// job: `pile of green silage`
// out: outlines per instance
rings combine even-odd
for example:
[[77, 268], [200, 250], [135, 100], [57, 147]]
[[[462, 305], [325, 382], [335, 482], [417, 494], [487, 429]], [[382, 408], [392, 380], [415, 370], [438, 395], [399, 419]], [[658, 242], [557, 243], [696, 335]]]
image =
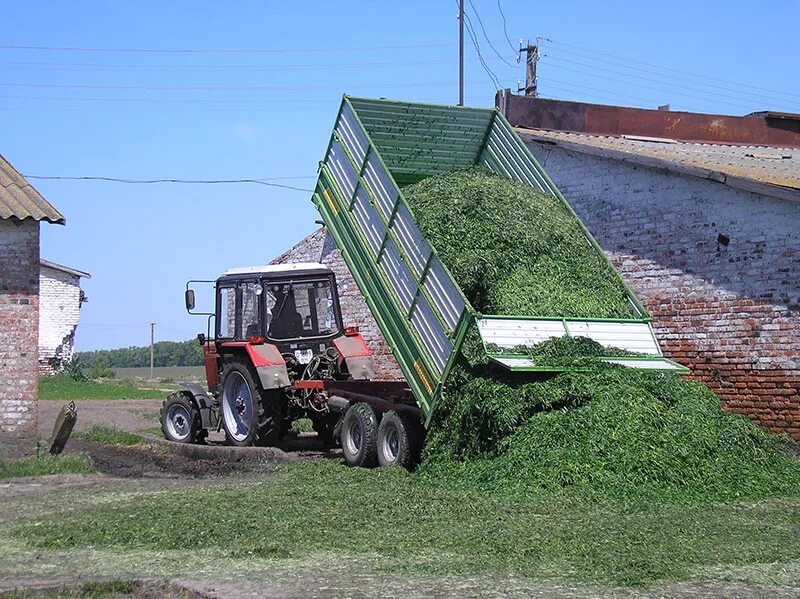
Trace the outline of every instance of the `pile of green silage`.
[[442, 261], [449, 269], [476, 310], [489, 314], [616, 318], [634, 317], [624, 284], [608, 261], [590, 244], [579, 223], [561, 200], [496, 174], [482, 167], [474, 167], [425, 179], [404, 189], [404, 194], [423, 233], [436, 249]]
[[[512, 373], [488, 361], [476, 330], [471, 330], [450, 376], [430, 429], [420, 471], [423, 476], [446, 477], [474, 488], [553, 492], [568, 490], [593, 495], [642, 496], [675, 499], [721, 500], [800, 495], [800, 464], [781, 450], [782, 441], [759, 428], [743, 416], [722, 412], [717, 398], [704, 386], [669, 373], [640, 371], [603, 363], [599, 357], [625, 352], [606, 348], [586, 338], [556, 339], [532, 348], [515, 348], [537, 358], [537, 363], [580, 366], [581, 370], [554, 374]], [[552, 198], [478, 168], [428, 178], [403, 190], [422, 229], [475, 308], [488, 312], [541, 316], [630, 317], [630, 309], [620, 277], [587, 243], [575, 218]]]

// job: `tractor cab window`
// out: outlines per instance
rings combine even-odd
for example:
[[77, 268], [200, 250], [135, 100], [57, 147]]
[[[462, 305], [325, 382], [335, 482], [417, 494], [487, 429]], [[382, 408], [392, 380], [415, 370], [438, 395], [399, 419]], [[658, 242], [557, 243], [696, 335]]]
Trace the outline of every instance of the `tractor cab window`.
[[240, 333], [237, 337], [244, 339], [249, 339], [253, 337], [258, 337], [262, 336], [259, 315], [259, 298], [262, 293], [263, 289], [260, 284], [253, 282], [249, 282], [240, 284], [241, 292], [242, 318], [242, 323]]
[[262, 286], [256, 282], [241, 282], [241, 283], [222, 286], [218, 289], [217, 336], [221, 338], [244, 340], [262, 335], [260, 323], [259, 299], [263, 292]]
[[276, 339], [287, 339], [329, 336], [339, 331], [335, 315], [334, 300], [330, 280], [319, 280], [317, 281], [291, 282], [269, 285], [266, 302], [269, 337]]
[[233, 338], [235, 333], [236, 313], [236, 288], [232, 286], [228, 287], [222, 287], [218, 289], [217, 328], [217, 336], [220, 338]]

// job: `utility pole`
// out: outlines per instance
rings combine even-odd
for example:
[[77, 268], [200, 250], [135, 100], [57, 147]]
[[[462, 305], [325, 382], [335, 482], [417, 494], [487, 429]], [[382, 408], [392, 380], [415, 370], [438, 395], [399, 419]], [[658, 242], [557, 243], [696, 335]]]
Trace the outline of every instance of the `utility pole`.
[[154, 380], [154, 328], [156, 323], [150, 323], [151, 340], [150, 347], [150, 381]]
[[458, 105], [463, 107], [464, 103], [464, 0], [459, 0], [459, 69], [459, 100]]
[[524, 91], [526, 96], [538, 97], [537, 84], [537, 65], [539, 57], [539, 50], [538, 45], [532, 45], [528, 44], [526, 48], [526, 82], [524, 88], [520, 88], [516, 91]]

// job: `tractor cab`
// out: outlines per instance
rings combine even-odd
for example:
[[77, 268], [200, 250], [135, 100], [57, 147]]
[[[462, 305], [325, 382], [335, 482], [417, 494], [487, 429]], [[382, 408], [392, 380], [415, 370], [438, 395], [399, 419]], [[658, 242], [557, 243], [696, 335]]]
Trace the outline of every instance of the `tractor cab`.
[[321, 263], [298, 263], [228, 269], [216, 282], [215, 339], [218, 344], [229, 342], [268, 343], [277, 346], [281, 353], [293, 354], [300, 363], [308, 363], [313, 355], [325, 351], [336, 337], [342, 335], [342, 324], [334, 273]]

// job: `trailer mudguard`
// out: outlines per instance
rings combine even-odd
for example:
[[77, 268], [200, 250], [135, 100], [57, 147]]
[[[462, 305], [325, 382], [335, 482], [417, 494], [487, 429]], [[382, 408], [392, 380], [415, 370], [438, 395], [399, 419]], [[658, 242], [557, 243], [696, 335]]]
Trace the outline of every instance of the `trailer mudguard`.
[[348, 335], [339, 337], [333, 340], [333, 344], [335, 348], [339, 353], [344, 361], [351, 376], [355, 380], [371, 380], [375, 377], [374, 361], [373, 357], [364, 339], [359, 333], [355, 335]]
[[204, 429], [211, 430], [216, 429], [218, 422], [217, 411], [215, 407], [215, 400], [207, 394], [205, 390], [198, 384], [189, 382], [181, 382], [180, 385], [186, 389], [182, 393], [188, 397], [200, 414], [202, 427]]

